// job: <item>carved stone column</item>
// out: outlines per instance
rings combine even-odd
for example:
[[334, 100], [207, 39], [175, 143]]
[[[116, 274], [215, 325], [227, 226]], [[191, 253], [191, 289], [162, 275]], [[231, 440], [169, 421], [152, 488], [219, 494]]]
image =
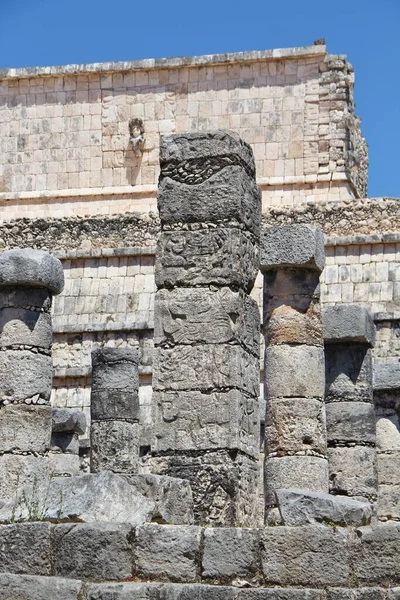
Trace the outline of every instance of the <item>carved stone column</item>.
[[162, 139], [160, 152], [161, 172], [158, 199], [162, 228], [156, 255], [155, 344], [153, 371], [153, 399], [155, 415], [152, 467], [154, 472], [188, 479], [192, 486], [196, 522], [220, 524], [254, 523], [257, 492], [259, 418], [258, 413], [259, 378], [259, 313], [257, 305], [249, 295], [257, 275], [260, 222], [260, 193], [255, 182], [255, 166], [251, 148], [233, 132], [215, 132], [166, 136]]
[[51, 354], [52, 338], [51, 308], [52, 296], [61, 292], [64, 284], [63, 270], [60, 261], [47, 253], [39, 250], [21, 249], [4, 251], [0, 256], [0, 500], [13, 499], [19, 487], [44, 485], [48, 478], [49, 472], [48, 453], [50, 445], [52, 418], [50, 402], [53, 370]]
[[116, 473], [137, 473], [139, 456], [139, 405], [138, 390], [139, 384], [138, 373], [139, 353], [136, 348], [113, 348], [105, 347], [92, 352], [91, 422], [90, 435], [91, 443], [90, 460], [91, 472], [110, 470]]
[[352, 305], [340, 305], [324, 308], [323, 315], [326, 367], [326, 407], [330, 492], [372, 501], [376, 500], [378, 484], [376, 466], [376, 435], [375, 412], [373, 401], [372, 360], [372, 348], [375, 338], [375, 328], [373, 320], [366, 308]]
[[269, 512], [276, 504], [275, 492], [280, 489], [299, 489], [317, 492], [328, 492], [328, 466], [326, 458], [326, 432], [324, 398], [324, 347], [323, 343], [319, 277], [324, 265], [324, 241], [322, 232], [318, 229], [307, 225], [287, 225], [266, 228], [261, 236], [260, 267], [264, 277], [263, 301], [265, 348], [265, 386], [266, 408], [265, 433], [265, 496], [267, 521]]

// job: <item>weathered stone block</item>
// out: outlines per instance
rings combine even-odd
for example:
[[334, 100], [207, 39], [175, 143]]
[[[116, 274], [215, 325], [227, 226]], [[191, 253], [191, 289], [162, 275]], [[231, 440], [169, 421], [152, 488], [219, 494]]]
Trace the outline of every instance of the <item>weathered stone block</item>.
[[263, 271], [263, 291], [264, 297], [268, 302], [279, 299], [289, 301], [291, 306], [300, 308], [303, 302], [312, 300], [317, 301], [320, 297], [320, 273], [310, 268], [303, 268], [282, 266], [274, 269]]
[[29, 311], [50, 313], [52, 301], [52, 298], [49, 290], [43, 287], [39, 288], [31, 287], [23, 287], [12, 285], [10, 286], [0, 286], [0, 306], [3, 311], [8, 308], [21, 309]]
[[325, 591], [323, 590], [316, 590], [301, 588], [303, 589], [274, 588], [270, 589], [264, 588], [265, 589], [248, 589], [238, 590], [237, 600], [326, 600]]
[[53, 368], [51, 356], [46, 355], [25, 350], [21, 351], [15, 350], [0, 351], [0, 401], [21, 402], [39, 396], [40, 403], [43, 401], [49, 403], [52, 385]]
[[48, 456], [49, 462], [49, 466], [50, 476], [70, 475], [75, 474], [79, 474], [80, 470], [80, 459], [79, 455], [75, 454], [66, 454], [54, 453], [50, 452]]
[[313, 451], [324, 455], [326, 451], [326, 437], [325, 406], [321, 400], [310, 398], [268, 398], [265, 421], [265, 454], [274, 453], [281, 455], [290, 453]]
[[259, 268], [258, 247], [252, 236], [234, 228], [227, 228], [218, 227], [194, 231], [178, 231], [164, 232], [158, 242], [155, 270], [156, 283], [159, 288], [179, 286], [236, 286], [249, 292], [253, 287]]
[[398, 585], [400, 580], [400, 526], [397, 524], [388, 524], [384, 526], [378, 526], [374, 528], [361, 528], [356, 531], [357, 535], [352, 536], [352, 543], [350, 547], [352, 564], [353, 563], [354, 575], [359, 585], [370, 585], [389, 586]]
[[50, 448], [51, 424], [51, 407], [47, 406], [17, 405], [9, 404], [0, 406], [0, 453], [5, 452], [31, 452], [44, 453]]
[[95, 472], [106, 470], [117, 472], [137, 472], [139, 456], [139, 424], [122, 421], [97, 421], [91, 423], [91, 431], [90, 435], [91, 443], [91, 454], [90, 456], [91, 472]]
[[400, 366], [399, 362], [391, 362], [387, 361], [389, 362], [376, 363], [374, 367], [374, 390], [398, 390], [400, 387]]
[[[239, 592], [237, 588], [224, 586], [216, 586], [200, 584], [153, 583], [120, 583], [116, 584], [105, 583], [101, 584], [88, 584], [88, 600], [129, 600], [158, 600], [160, 597], [163, 600], [237, 600]], [[267, 596], [268, 600], [326, 600], [316, 596]]]
[[190, 525], [194, 523], [192, 490], [188, 481], [172, 477], [152, 474], [142, 474], [134, 475], [124, 474], [123, 476], [127, 481], [133, 485], [136, 490], [155, 503], [155, 508], [153, 512], [152, 520], [156, 522], [180, 525]]
[[377, 465], [379, 484], [394, 485], [400, 485], [400, 453], [398, 450], [397, 452], [387, 453], [377, 453]]
[[257, 575], [259, 566], [258, 547], [258, 531], [254, 529], [236, 528], [206, 528], [204, 531], [204, 545], [202, 565], [202, 577], [206, 579], [211, 579], [217, 581], [225, 581], [229, 578], [251, 578]]
[[62, 290], [64, 286], [64, 277], [62, 265], [60, 261], [46, 252], [41, 250], [25, 249], [15, 249], [4, 251], [0, 256], [0, 287], [14, 285], [36, 287], [43, 287], [55, 294], [59, 294]]
[[65, 579], [54, 577], [50, 577], [23, 575], [18, 575], [7, 573], [0, 573], [0, 589], [1, 597], [5, 600], [80, 600], [82, 597], [82, 582], [74, 579]]
[[14, 345], [18, 346], [23, 345], [49, 349], [52, 343], [52, 332], [51, 317], [50, 313], [11, 307], [2, 308], [0, 304], [0, 347], [4, 348]]
[[306, 296], [298, 298], [293, 303], [290, 298], [284, 300], [278, 297], [275, 297], [268, 300], [264, 298], [264, 321], [265, 341], [268, 345], [291, 344], [304, 344], [312, 346], [323, 346], [321, 315], [320, 303]]
[[376, 444], [378, 452], [396, 452], [400, 451], [400, 427], [399, 416], [395, 410], [384, 410], [377, 408], [376, 433]]
[[271, 527], [260, 531], [262, 545], [261, 556], [264, 576], [266, 585], [293, 586], [309, 586], [318, 587], [348, 585], [350, 574], [350, 568], [348, 542], [348, 535], [346, 531], [340, 528], [335, 529], [321, 526], [305, 526], [303, 527]]
[[154, 384], [154, 389], [158, 391], [171, 390], [214, 390], [220, 388], [237, 388], [255, 397], [259, 396], [259, 363], [257, 358], [240, 347], [227, 344], [223, 345], [205, 345], [195, 346], [182, 346], [170, 349], [156, 348], [153, 357], [153, 370], [157, 375]]
[[199, 559], [201, 532], [201, 528], [192, 526], [188, 527], [182, 526], [163, 526], [151, 524], [136, 528], [135, 547], [135, 571], [143, 577], [166, 579], [171, 581], [182, 582], [195, 581], [200, 566]]
[[[129, 389], [95, 389], [91, 388], [91, 422], [98, 421], [110, 420], [115, 421], [119, 419], [139, 422], [139, 402], [138, 389], [133, 387]], [[134, 381], [131, 381], [131, 386], [134, 386]], [[115, 380], [115, 376], [112, 378]]]
[[326, 415], [327, 437], [328, 443], [338, 442], [345, 443], [355, 442], [375, 444], [376, 439], [375, 412], [373, 404], [363, 402], [335, 402], [326, 404]]
[[275, 490], [282, 489], [300, 489], [311, 491], [328, 493], [328, 463], [326, 459], [315, 456], [295, 455], [297, 456], [271, 457], [265, 461], [264, 479], [266, 507], [276, 505]]
[[332, 493], [371, 499], [375, 499], [377, 492], [376, 452], [374, 448], [363, 446], [356, 446], [352, 447], [344, 447], [328, 448], [327, 453], [329, 464], [329, 470], [330, 490]]
[[[42, 493], [42, 486], [47, 489], [49, 477], [49, 466], [48, 459], [40, 456], [11, 454], [4, 454], [0, 456], [0, 501], [6, 502], [11, 501], [15, 504], [19, 496], [19, 491], [24, 487], [28, 489], [26, 496], [29, 501], [29, 507], [22, 503], [28, 516], [31, 510], [36, 511], [35, 505], [37, 500], [36, 495]], [[11, 510], [9, 517], [5, 519], [0, 518], [0, 522], [11, 521]], [[34, 492], [31, 491], [33, 486]]]
[[153, 397], [153, 404], [155, 412], [154, 423], [154, 436], [152, 446], [152, 450], [156, 452], [169, 450], [184, 451], [218, 449], [216, 448], [239, 450], [258, 459], [259, 455], [259, 416], [258, 399], [248, 397], [238, 390], [232, 390], [228, 392], [214, 392], [205, 394], [198, 391], [180, 392], [154, 392]]
[[134, 348], [111, 348], [105, 347], [92, 352], [92, 389], [97, 391], [100, 390], [132, 390], [136, 391], [138, 387], [138, 366], [139, 356], [138, 349]]
[[153, 457], [150, 461], [149, 466], [154, 473], [160, 473], [188, 480], [192, 488], [195, 522], [201, 524], [254, 526], [257, 522], [257, 503], [259, 472], [258, 462], [236, 451], [220, 451], [200, 453], [196, 456], [192, 454], [176, 454]]
[[400, 485], [384, 484], [379, 483], [377, 509], [378, 518], [384, 520], [400, 520]]
[[325, 362], [326, 390], [325, 399], [327, 403], [332, 402], [351, 401], [368, 402], [372, 402], [373, 391], [372, 386], [372, 357], [371, 350], [359, 345], [337, 344], [329, 344], [325, 346]]
[[313, 226], [304, 224], [297, 224], [295, 225], [284, 225], [267, 227], [262, 231], [260, 249], [260, 269], [263, 271], [281, 267], [292, 267], [309, 268], [314, 269], [320, 272], [323, 270], [325, 261], [324, 244], [324, 236], [322, 230]]
[[278, 398], [287, 397], [306, 397], [323, 398], [325, 386], [324, 365], [324, 349], [319, 347], [302, 345], [296, 346], [280, 345], [267, 347], [265, 353], [265, 388], [267, 397], [274, 397]]
[[177, 344], [216, 344], [236, 342], [242, 344], [251, 352], [258, 356], [260, 343], [260, 318], [258, 305], [252, 298], [240, 291], [234, 291], [226, 287], [218, 290], [213, 290], [198, 288], [179, 288], [172, 290], [163, 289], [156, 292], [156, 300], [158, 309], [155, 314], [155, 324], [154, 341], [156, 345], [168, 343]]
[[[186, 162], [185, 167], [180, 167], [184, 172], [180, 174], [176, 168], [168, 169], [168, 165], [162, 172], [158, 192], [157, 202], [161, 220], [163, 224], [186, 223], [217, 223], [228, 220], [241, 223], [256, 236], [260, 236], [261, 214], [261, 192], [251, 174], [247, 172], [239, 160], [224, 164], [220, 164], [220, 170], [216, 171], [211, 165], [209, 169]], [[213, 159], [208, 159], [209, 164]]]
[[323, 311], [323, 326], [325, 343], [342, 343], [346, 342], [366, 344], [370, 346], [374, 346], [375, 336], [375, 326], [371, 315], [367, 309], [363, 307], [355, 305], [343, 305], [325, 307]]
[[52, 407], [52, 433], [71, 432], [79, 434], [84, 434], [86, 430], [86, 417], [84, 412], [80, 410], [75, 410]]
[[34, 522], [32, 523], [22, 523], [0, 526], [0, 571], [13, 573], [39, 575], [51, 575], [50, 528], [50, 524], [42, 522]]
[[351, 589], [340, 588], [332, 589], [328, 589], [327, 592], [326, 600], [387, 600], [391, 596], [386, 595], [391, 591], [382, 588], [378, 588], [374, 587], [375, 588]]
[[276, 491], [276, 499], [283, 525], [290, 526], [301, 526], [311, 524], [325, 523], [329, 525], [335, 524], [341, 526], [360, 526], [369, 524], [372, 517], [372, 504], [357, 501], [346, 497], [335, 496], [318, 492], [310, 492], [303, 490], [289, 490], [281, 489]]
[[73, 433], [57, 433], [52, 435], [51, 442], [51, 448], [52, 452], [59, 452], [73, 454], [79, 454], [79, 438], [77, 434]]
[[76, 523], [55, 525], [52, 529], [52, 561], [54, 574], [69, 577], [88, 579], [95, 581], [104, 580], [119, 580], [131, 577], [133, 566], [133, 555], [132, 544], [134, 536], [134, 531], [130, 525], [107, 523]]

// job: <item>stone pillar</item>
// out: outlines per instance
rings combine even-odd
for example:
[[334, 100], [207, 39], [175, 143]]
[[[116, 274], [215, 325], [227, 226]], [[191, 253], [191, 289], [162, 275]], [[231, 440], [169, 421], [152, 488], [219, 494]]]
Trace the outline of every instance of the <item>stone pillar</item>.
[[64, 283], [63, 269], [60, 261], [44, 251], [25, 249], [4, 251], [0, 256], [0, 500], [10, 500], [14, 498], [18, 489], [24, 486], [43, 485], [48, 481], [49, 470], [48, 455], [50, 444], [52, 421], [50, 401], [53, 371], [51, 354], [52, 338], [51, 310], [52, 295], [61, 293]]
[[352, 305], [339, 305], [323, 309], [326, 368], [326, 407], [330, 492], [372, 501], [377, 499], [376, 448], [376, 434], [375, 413], [373, 401], [372, 352], [375, 336], [375, 329], [373, 320], [366, 308]]
[[80, 472], [79, 439], [79, 435], [85, 434], [86, 428], [86, 419], [84, 411], [62, 408], [52, 408], [52, 430], [50, 456], [50, 469], [53, 476], [58, 476], [71, 475]]
[[156, 254], [155, 345], [153, 369], [153, 401], [155, 420], [151, 462], [153, 472], [189, 479], [193, 490], [195, 521], [225, 525], [254, 523], [257, 499], [259, 418], [258, 413], [259, 378], [259, 313], [257, 305], [249, 295], [257, 275], [260, 222], [260, 193], [255, 181], [255, 164], [250, 147], [232, 132], [217, 132], [172, 135], [162, 138], [160, 152], [161, 171], [158, 200], [162, 229]]
[[109, 470], [118, 473], [137, 473], [139, 457], [139, 405], [138, 390], [139, 384], [138, 373], [139, 353], [136, 348], [117, 348], [105, 347], [92, 352], [91, 422], [90, 435], [91, 445], [90, 458], [91, 472]]
[[326, 434], [324, 396], [324, 347], [323, 343], [319, 277], [324, 265], [324, 239], [321, 230], [308, 225], [287, 225], [265, 228], [261, 238], [260, 262], [264, 278], [263, 298], [265, 349], [265, 387], [266, 409], [265, 432], [265, 484], [266, 517], [276, 504], [275, 492], [280, 489], [300, 489], [315, 492], [328, 492], [328, 466], [326, 456]]

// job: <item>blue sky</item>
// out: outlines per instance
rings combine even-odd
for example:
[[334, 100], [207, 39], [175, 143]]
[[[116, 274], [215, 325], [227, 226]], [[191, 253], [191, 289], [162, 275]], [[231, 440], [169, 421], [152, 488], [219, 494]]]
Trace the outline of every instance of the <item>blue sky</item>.
[[348, 0], [342, 3], [333, 3], [326, 0], [203, 0], [199, 2], [176, 0], [129, 0], [0, 0], [0, 67], [10, 67], [97, 62], [145, 58], [230, 52], [310, 45], [316, 38], [325, 37], [329, 52], [346, 54], [355, 67], [356, 81], [355, 96], [357, 113], [362, 119], [362, 130], [369, 144], [370, 163], [369, 196], [400, 196], [400, 154], [398, 150], [400, 139], [400, 0]]

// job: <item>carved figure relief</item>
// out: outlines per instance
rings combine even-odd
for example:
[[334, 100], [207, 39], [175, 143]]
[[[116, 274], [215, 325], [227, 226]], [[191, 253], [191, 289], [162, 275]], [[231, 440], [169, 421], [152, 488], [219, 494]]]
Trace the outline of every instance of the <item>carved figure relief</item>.
[[251, 178], [254, 178], [254, 170], [239, 156], [235, 154], [223, 155], [216, 157], [203, 157], [179, 162], [175, 161], [170, 161], [166, 164], [161, 164], [161, 177], [169, 177], [175, 181], [189, 185], [196, 185], [202, 183], [226, 167], [231, 166], [239, 166], [243, 168]]
[[129, 121], [129, 128], [130, 136], [129, 140], [132, 145], [134, 153], [136, 157], [140, 157], [142, 154], [142, 150], [146, 139], [144, 125], [143, 120], [138, 118], [131, 118]]

